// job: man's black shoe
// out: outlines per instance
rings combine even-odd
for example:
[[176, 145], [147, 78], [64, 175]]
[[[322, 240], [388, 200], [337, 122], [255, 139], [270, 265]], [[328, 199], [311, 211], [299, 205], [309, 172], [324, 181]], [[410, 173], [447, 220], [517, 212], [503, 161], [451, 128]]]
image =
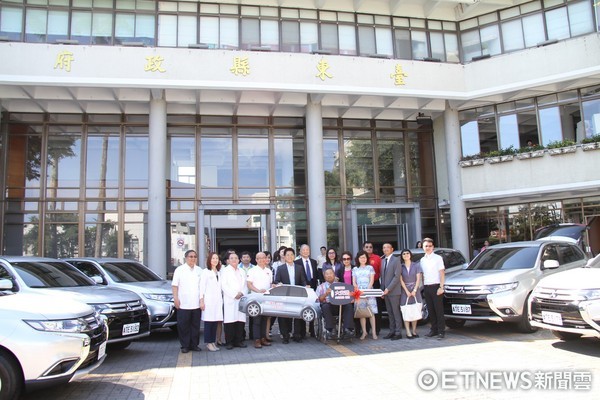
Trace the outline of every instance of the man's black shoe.
[[181, 348], [181, 353], [188, 353], [190, 350], [187, 348]]
[[437, 335], [437, 339], [440, 340], [445, 338], [445, 333], [441, 333]]
[[390, 339], [394, 337], [395, 336], [393, 332], [391, 332], [382, 338], [386, 339]]
[[244, 343], [243, 342], [235, 344], [232, 346], [240, 348], [245, 348], [248, 346]]
[[298, 343], [302, 343], [302, 338], [298, 337], [294, 337], [293, 340], [294, 342]]
[[402, 339], [402, 335], [400, 333], [399, 335], [395, 335], [391, 337], [391, 339], [392, 341]]
[[289, 338], [284, 338], [282, 341], [283, 344], [289, 344]]
[[437, 336], [437, 333], [433, 332], [434, 331], [430, 331], [425, 335], [423, 336], [428, 337], [432, 337]]
[[227, 344], [226, 347], [227, 350], [229, 350], [233, 349], [234, 346], [231, 344]]
[[194, 347], [190, 349], [191, 351], [200, 352], [201, 350], [201, 348], [197, 346], [195, 347]]

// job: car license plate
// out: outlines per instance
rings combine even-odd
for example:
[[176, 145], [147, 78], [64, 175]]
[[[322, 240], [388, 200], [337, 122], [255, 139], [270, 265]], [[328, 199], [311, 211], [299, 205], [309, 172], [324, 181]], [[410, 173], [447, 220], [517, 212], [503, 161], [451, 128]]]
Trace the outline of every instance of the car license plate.
[[98, 349], [98, 359], [101, 359], [106, 353], [106, 342], [105, 342], [101, 344]]
[[123, 336], [128, 335], [139, 333], [140, 325], [139, 321], [138, 323], [125, 324], [123, 327], [122, 332], [122, 334]]
[[468, 314], [468, 315], [472, 314], [471, 309], [471, 305], [459, 304], [452, 304], [452, 313], [455, 314]]
[[544, 311], [542, 311], [542, 319], [544, 323], [546, 323], [554, 325], [558, 325], [562, 326], [563, 324], [562, 317], [560, 313]]

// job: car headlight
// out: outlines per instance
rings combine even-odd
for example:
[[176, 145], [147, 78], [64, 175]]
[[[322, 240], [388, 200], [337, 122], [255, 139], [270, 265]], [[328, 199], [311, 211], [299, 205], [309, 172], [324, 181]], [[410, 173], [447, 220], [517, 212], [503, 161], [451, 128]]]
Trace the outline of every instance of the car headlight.
[[27, 324], [38, 331], [57, 332], [79, 333], [86, 332], [90, 330], [90, 328], [86, 322], [82, 319], [76, 318], [78, 319], [54, 320], [24, 320]]
[[158, 301], [169, 302], [173, 302], [174, 300], [173, 295], [171, 294], [159, 294], [147, 293], [143, 293], [143, 295], [146, 299]]
[[510, 283], [494, 285], [488, 285], [487, 288], [492, 294], [508, 291], [514, 290], [518, 286], [518, 282], [514, 282]]
[[586, 290], [583, 290], [579, 293], [587, 299], [585, 300], [595, 300], [600, 299], [600, 289], [590, 289]]

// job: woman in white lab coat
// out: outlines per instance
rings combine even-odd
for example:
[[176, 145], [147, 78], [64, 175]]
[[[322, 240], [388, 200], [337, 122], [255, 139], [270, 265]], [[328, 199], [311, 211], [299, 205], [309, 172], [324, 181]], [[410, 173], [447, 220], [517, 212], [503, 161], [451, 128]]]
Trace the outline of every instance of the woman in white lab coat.
[[219, 257], [216, 253], [209, 253], [206, 263], [207, 268], [202, 271], [200, 285], [200, 307], [202, 310], [202, 319], [204, 322], [204, 342], [209, 351], [216, 351], [221, 350], [216, 346], [217, 336], [217, 327], [223, 320], [223, 302], [220, 273], [221, 265]]
[[246, 274], [243, 269], [238, 267], [239, 263], [239, 259], [236, 253], [230, 253], [228, 260], [228, 264], [221, 272], [221, 281], [223, 294], [224, 312], [224, 325], [226, 346], [229, 350], [235, 347], [248, 347], [243, 343], [244, 337], [244, 330], [246, 319], [246, 314], [239, 311], [239, 300], [247, 291]]

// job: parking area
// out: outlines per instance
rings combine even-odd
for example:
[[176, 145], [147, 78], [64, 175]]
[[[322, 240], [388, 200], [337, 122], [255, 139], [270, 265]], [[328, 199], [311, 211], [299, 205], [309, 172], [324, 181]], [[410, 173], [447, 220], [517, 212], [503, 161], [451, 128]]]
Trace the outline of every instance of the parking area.
[[[445, 340], [423, 338], [428, 327], [419, 327], [420, 339], [392, 341], [381, 339], [354, 340], [338, 344], [331, 342], [324, 344], [313, 339], [285, 345], [277, 337], [271, 347], [222, 350], [218, 352], [180, 353], [176, 334], [167, 329], [153, 333], [150, 337], [133, 343], [128, 349], [111, 353], [104, 364], [92, 374], [79, 381], [62, 386], [28, 394], [24, 399], [234, 399], [313, 399], [330, 392], [337, 398], [422, 398], [431, 394], [440, 399], [502, 399], [537, 398], [554, 399], [591, 398], [598, 390], [600, 340], [588, 338], [573, 342], [560, 342], [547, 330], [526, 334], [516, 333], [510, 324], [468, 323], [463, 329], [448, 330]], [[513, 377], [513, 384], [507, 374]]]

